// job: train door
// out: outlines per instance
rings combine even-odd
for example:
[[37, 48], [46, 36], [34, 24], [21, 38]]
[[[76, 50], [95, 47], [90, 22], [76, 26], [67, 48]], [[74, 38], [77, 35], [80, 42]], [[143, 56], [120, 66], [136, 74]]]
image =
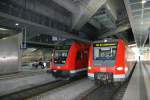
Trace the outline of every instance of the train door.
[[88, 64], [88, 49], [86, 49], [83, 51], [84, 59], [84, 64], [87, 68]]
[[82, 67], [82, 52], [80, 51], [78, 51], [76, 57], [76, 69], [78, 69]]

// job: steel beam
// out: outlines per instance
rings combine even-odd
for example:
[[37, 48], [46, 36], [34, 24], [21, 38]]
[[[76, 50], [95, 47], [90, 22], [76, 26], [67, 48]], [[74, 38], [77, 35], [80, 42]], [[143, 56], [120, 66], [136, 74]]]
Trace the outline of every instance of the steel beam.
[[[0, 12], [0, 15], [5, 18], [13, 20], [17, 22], [19, 22], [25, 24], [27, 26], [32, 27], [30, 28], [35, 27], [35, 29], [43, 30], [43, 33], [46, 34], [50, 35], [57, 36], [65, 38], [73, 39], [83, 41], [88, 42], [88, 40], [86, 40], [72, 34], [68, 34], [68, 33], [63, 31], [57, 30], [53, 28], [49, 27], [39, 24], [29, 21], [22, 19], [18, 17], [13, 16]], [[32, 33], [28, 35], [27, 38], [28, 39], [30, 39], [37, 35], [37, 33], [33, 34]]]
[[145, 45], [146, 41], [148, 34], [147, 36], [148, 25], [149, 24], [147, 24], [143, 21], [144, 19], [144, 12], [143, 14], [144, 10], [144, 9], [148, 9], [150, 8], [144, 8], [144, 5], [146, 4], [141, 3], [141, 8], [138, 8], [138, 10], [141, 9], [141, 18], [137, 20], [137, 18], [136, 20], [132, 12], [135, 11], [131, 9], [131, 6], [133, 5], [130, 5], [129, 0], [124, 0], [125, 5], [128, 15], [129, 19], [132, 29], [134, 37], [138, 47], [141, 47]]
[[123, 24], [125, 25], [120, 25], [118, 28], [105, 33], [104, 33], [100, 36], [97, 38], [104, 38], [109, 36], [114, 35], [118, 33], [122, 32], [130, 28], [130, 24]]
[[72, 28], [76, 30], [79, 30], [84, 24], [88, 22], [90, 18], [94, 15], [99, 8], [106, 3], [107, 0], [91, 0], [87, 3], [89, 4], [85, 4], [85, 3], [81, 1], [80, 7], [81, 9], [80, 8], [80, 13], [79, 14], [73, 22], [73, 24]]

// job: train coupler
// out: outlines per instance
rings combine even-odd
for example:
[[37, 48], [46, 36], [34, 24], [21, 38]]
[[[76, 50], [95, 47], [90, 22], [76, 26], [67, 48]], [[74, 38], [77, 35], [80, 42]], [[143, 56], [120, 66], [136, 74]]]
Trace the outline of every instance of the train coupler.
[[95, 73], [94, 76], [95, 81], [97, 81], [97, 83], [101, 83], [106, 84], [114, 82], [113, 81], [113, 73]]

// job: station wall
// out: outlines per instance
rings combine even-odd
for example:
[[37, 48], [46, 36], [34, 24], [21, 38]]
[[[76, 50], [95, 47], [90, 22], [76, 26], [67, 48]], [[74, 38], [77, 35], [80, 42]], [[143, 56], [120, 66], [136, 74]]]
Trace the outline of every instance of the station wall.
[[17, 35], [13, 36], [11, 36], [6, 38], [0, 39], [0, 74], [5, 74], [14, 73], [19, 71], [19, 44], [18, 40], [19, 36]]
[[27, 48], [23, 50], [22, 55], [22, 65], [25, 65], [31, 63], [38, 62], [42, 60], [43, 61], [50, 61], [51, 57], [51, 52], [53, 51], [49, 48], [46, 48], [42, 47], [44, 48], [34, 47], [32, 48]]

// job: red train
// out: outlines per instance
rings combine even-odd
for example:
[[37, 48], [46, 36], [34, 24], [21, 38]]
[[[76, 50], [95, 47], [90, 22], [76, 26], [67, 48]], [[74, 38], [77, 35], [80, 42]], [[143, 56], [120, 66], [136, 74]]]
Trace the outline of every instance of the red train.
[[119, 39], [115, 40], [107, 39], [109, 40], [94, 41], [90, 47], [89, 50], [88, 71], [88, 77], [96, 80], [107, 81], [105, 80], [110, 80], [114, 82], [118, 82], [125, 81], [128, 77], [131, 71], [132, 70], [135, 63], [134, 54], [130, 47], [127, 45], [126, 44], [123, 40]]
[[62, 43], [65, 45], [57, 45], [53, 51], [52, 56], [52, 60], [50, 68], [52, 72], [52, 75], [56, 77], [59, 77], [70, 78], [78, 76], [85, 75], [87, 74], [88, 66], [88, 51], [89, 45], [79, 42], [75, 41], [70, 41], [70, 42], [71, 43], [67, 44]]

